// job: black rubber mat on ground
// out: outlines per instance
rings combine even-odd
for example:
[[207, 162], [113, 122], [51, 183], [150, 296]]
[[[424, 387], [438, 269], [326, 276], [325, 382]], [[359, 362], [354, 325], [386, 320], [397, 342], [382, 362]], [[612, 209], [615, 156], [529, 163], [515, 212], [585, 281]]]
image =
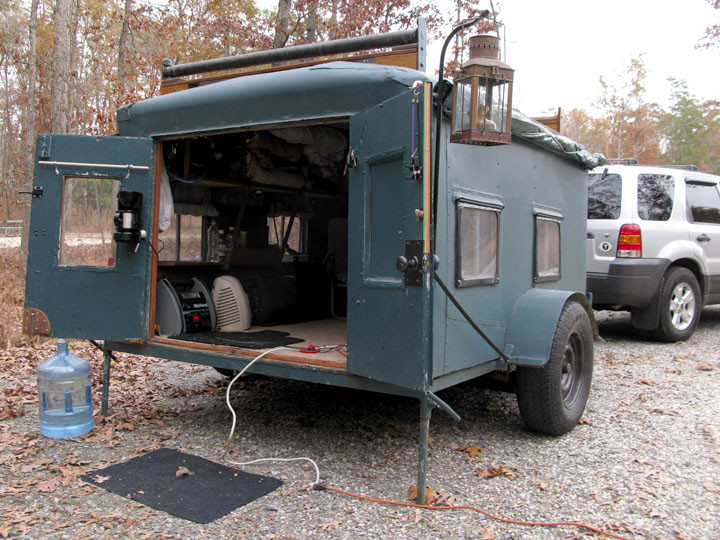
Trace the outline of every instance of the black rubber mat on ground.
[[300, 338], [291, 337], [288, 332], [269, 330], [263, 330], [254, 332], [207, 332], [191, 334], [184, 334], [171, 336], [172, 339], [208, 344], [229, 346], [250, 349], [262, 349], [288, 345], [303, 342], [304, 340]]
[[[82, 479], [109, 491], [181, 518], [198, 523], [209, 523], [250, 502], [277, 489], [282, 484], [280, 480], [235, 469], [192, 455], [183, 453], [176, 450], [164, 448], [153, 451], [125, 462], [86, 474]], [[180, 468], [187, 468], [187, 473]]]

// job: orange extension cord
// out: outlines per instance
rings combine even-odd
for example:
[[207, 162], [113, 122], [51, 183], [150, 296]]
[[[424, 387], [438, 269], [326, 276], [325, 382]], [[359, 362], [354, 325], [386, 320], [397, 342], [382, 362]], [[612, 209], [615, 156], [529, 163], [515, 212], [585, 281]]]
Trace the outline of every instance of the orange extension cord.
[[453, 510], [462, 509], [475, 511], [495, 520], [507, 523], [520, 525], [542, 527], [572, 526], [621, 540], [634, 540], [579, 522], [535, 522], [515, 520], [494, 515], [477, 507], [460, 505], [452, 506], [434, 506], [372, 498], [328, 486], [318, 485], [316, 489], [323, 489], [336, 492], [351, 497], [371, 502], [400, 506], [426, 509], [429, 510]]

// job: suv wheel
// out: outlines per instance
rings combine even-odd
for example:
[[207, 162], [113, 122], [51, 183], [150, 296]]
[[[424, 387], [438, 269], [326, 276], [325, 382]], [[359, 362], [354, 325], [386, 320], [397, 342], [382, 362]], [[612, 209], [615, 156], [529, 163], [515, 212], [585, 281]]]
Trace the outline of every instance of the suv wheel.
[[670, 268], [666, 274], [660, 293], [660, 304], [659, 325], [653, 336], [660, 341], [673, 342], [687, 340], [693, 333], [699, 321], [702, 302], [698, 282], [694, 274], [688, 269], [681, 267]]

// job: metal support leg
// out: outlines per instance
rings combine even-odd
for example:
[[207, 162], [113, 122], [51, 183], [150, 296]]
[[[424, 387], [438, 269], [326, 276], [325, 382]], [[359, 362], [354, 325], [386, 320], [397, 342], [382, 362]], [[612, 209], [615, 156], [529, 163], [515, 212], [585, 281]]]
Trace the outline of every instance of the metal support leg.
[[428, 450], [429, 428], [432, 409], [432, 405], [428, 397], [424, 396], [420, 398], [420, 417], [419, 432], [418, 455], [419, 459], [418, 466], [417, 497], [416, 502], [419, 504], [425, 504], [425, 498], [426, 480], [428, 468]]
[[103, 417], [107, 416], [108, 408], [109, 389], [110, 379], [110, 371], [112, 352], [104, 348], [103, 353], [104, 361], [103, 368], [102, 391], [101, 413]]

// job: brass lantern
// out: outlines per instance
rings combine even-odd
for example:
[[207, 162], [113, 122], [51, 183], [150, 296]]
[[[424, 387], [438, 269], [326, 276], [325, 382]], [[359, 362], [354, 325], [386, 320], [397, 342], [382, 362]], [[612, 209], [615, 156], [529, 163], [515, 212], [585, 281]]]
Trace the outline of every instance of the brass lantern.
[[454, 75], [451, 142], [484, 145], [510, 144], [511, 136], [512, 92], [514, 70], [510, 66], [499, 60], [499, 38], [492, 35], [476, 35], [469, 39], [470, 57]]

